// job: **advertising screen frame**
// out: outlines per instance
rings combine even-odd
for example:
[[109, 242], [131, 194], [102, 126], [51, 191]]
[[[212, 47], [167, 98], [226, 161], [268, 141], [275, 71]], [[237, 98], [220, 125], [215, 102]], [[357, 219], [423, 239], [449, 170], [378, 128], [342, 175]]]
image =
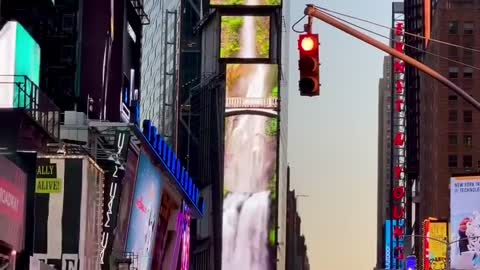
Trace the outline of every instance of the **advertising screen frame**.
[[[427, 220], [425, 223], [426, 226], [425, 231], [426, 235], [425, 236], [426, 246], [424, 250], [425, 254], [424, 260], [426, 260], [424, 264], [427, 270], [431, 269], [433, 263], [431, 262], [433, 254], [438, 256], [432, 259], [435, 261], [436, 258], [442, 258], [438, 254], [434, 254], [439, 248], [444, 249], [440, 252], [445, 253], [445, 257], [444, 268], [435, 267], [432, 269], [439, 270], [446, 270], [447, 268], [448, 249], [447, 245], [449, 236], [449, 223], [445, 220]], [[432, 234], [436, 231], [435, 229], [436, 226], [444, 226], [445, 234], [442, 239], [437, 236], [438, 235]]]
[[[152, 258], [151, 254], [153, 254], [155, 246], [155, 237], [157, 226], [159, 220], [161, 199], [162, 198], [165, 182], [165, 177], [161, 170], [156, 166], [149, 153], [145, 149], [141, 149], [138, 158], [137, 173], [134, 186], [132, 200], [128, 222], [128, 228], [126, 233], [125, 250], [126, 252], [130, 252], [137, 253], [137, 251], [130, 247], [130, 241], [135, 241], [130, 239], [132, 236], [132, 219], [137, 202], [136, 200], [137, 190], [138, 186], [140, 182], [139, 180], [140, 174], [146, 169], [142, 167], [142, 158], [146, 159], [150, 164], [152, 171], [155, 171], [155, 175], [158, 179], [159, 194], [157, 194], [158, 200], [156, 203], [154, 201], [152, 207], [156, 208], [155, 212], [156, 212], [150, 233], [151, 233], [150, 237], [151, 239], [149, 251], [150, 255], [146, 262], [148, 265], [139, 265], [139, 270], [145, 269], [149, 269], [152, 263]], [[142, 207], [147, 210], [142, 200], [142, 204], [138, 207]], [[139, 258], [143, 256], [142, 255], [137, 254]]]
[[[13, 250], [22, 250], [24, 247], [26, 226], [25, 225], [26, 216], [27, 197], [28, 179], [29, 181], [28, 175], [16, 162], [11, 159], [13, 155], [0, 155], [0, 161], [3, 166], [12, 168], [13, 169], [7, 172], [2, 171], [2, 177], [0, 177], [0, 189], [4, 195], [4, 198], [13, 198], [10, 200], [6, 200], [5, 203], [0, 205], [1, 218], [0, 221], [4, 221], [8, 227], [7, 228], [3, 228], [0, 234], [4, 235], [3, 241], [10, 245]], [[11, 176], [15, 175], [14, 179], [9, 179], [3, 178], [3, 174], [8, 174]], [[16, 213], [11, 209], [7, 208], [17, 208]], [[9, 201], [10, 205], [5, 204]], [[12, 227], [11, 225], [17, 225]]]
[[[478, 269], [479, 265], [478, 257], [474, 256], [472, 258], [472, 253], [478, 252], [480, 248], [479, 240], [477, 238], [480, 234], [476, 229], [480, 223], [480, 209], [474, 205], [479, 205], [480, 201], [480, 175], [477, 173], [469, 174], [454, 174], [450, 179], [450, 212], [449, 241], [451, 244], [449, 250], [450, 266], [452, 270], [459, 269], [464, 269], [468, 270]], [[462, 198], [458, 197], [461, 193], [465, 194]], [[461, 239], [465, 239], [465, 241], [458, 241]], [[473, 237], [476, 240], [470, 241]], [[475, 267], [469, 265], [472, 263]], [[473, 195], [467, 193], [475, 193]], [[470, 236], [473, 232], [474, 236]]]
[[[220, 13], [218, 25], [219, 29], [218, 42], [219, 45], [218, 50], [218, 58], [221, 63], [235, 63], [242, 64], [240, 63], [249, 64], [257, 64], [261, 63], [268, 64], [274, 64], [272, 55], [274, 54], [273, 50], [274, 46], [272, 46], [273, 42], [273, 24], [274, 16], [270, 13], [262, 12], [261, 11], [247, 14], [231, 12]], [[222, 43], [222, 19], [225, 17], [247, 17], [245, 16], [262, 17], [268, 17], [269, 21], [268, 34], [269, 45], [268, 46], [268, 57], [253, 57], [249, 58], [237, 57], [221, 57]]]
[[[248, 113], [244, 115], [257, 115], [273, 119], [276, 119], [277, 122], [275, 139], [276, 143], [275, 160], [275, 184], [272, 190], [275, 192], [275, 198], [269, 197], [269, 201], [270, 205], [269, 210], [269, 218], [268, 227], [267, 246], [269, 259], [268, 264], [268, 270], [273, 270], [277, 268], [276, 262], [278, 255], [277, 249], [278, 243], [278, 229], [279, 217], [278, 208], [279, 200], [278, 196], [279, 188], [280, 142], [280, 131], [281, 133], [280, 124], [281, 119], [280, 110], [280, 98], [282, 89], [280, 84], [281, 74], [280, 65], [276, 63], [271, 63], [240, 61], [237, 63], [226, 63], [224, 67], [226, 77], [227, 75], [228, 65], [233, 65], [237, 64], [244, 65], [270, 65], [275, 67], [277, 71], [276, 82], [278, 89], [278, 103], [274, 110], [275, 110], [276, 114], [275, 116], [271, 116], [259, 113]], [[226, 107], [224, 113], [225, 120], [229, 117], [242, 114], [234, 114], [228, 113]], [[225, 177], [222, 178], [222, 186], [223, 190], [226, 190], [225, 185]], [[225, 175], [225, 160], [223, 160], [223, 167], [222, 169]], [[225, 200], [224, 192], [222, 194], [222, 205]], [[227, 89], [225, 89], [225, 97], [227, 97]], [[271, 244], [271, 240], [275, 240], [275, 243]], [[275, 228], [273, 233], [272, 228]], [[223, 212], [222, 214], [222, 221], [223, 219]]]

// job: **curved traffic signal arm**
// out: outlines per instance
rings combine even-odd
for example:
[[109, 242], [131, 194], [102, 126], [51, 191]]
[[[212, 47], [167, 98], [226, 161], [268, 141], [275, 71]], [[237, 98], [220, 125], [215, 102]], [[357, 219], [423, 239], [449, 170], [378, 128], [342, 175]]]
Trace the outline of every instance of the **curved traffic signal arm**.
[[405, 54], [401, 53], [377, 40], [372, 38], [365, 34], [352, 28], [328, 15], [312, 5], [307, 5], [307, 7], [304, 11], [304, 14], [310, 17], [314, 17], [340, 30], [377, 48], [399, 59], [425, 73], [441, 83], [445, 86], [452, 90], [470, 104], [480, 111], [480, 102], [471, 96], [464, 90], [433, 69], [409, 56]]
[[318, 96], [320, 88], [319, 75], [319, 41], [318, 34], [303, 34], [299, 36], [298, 42], [299, 56], [299, 60], [298, 67], [300, 72], [299, 89], [301, 96]]

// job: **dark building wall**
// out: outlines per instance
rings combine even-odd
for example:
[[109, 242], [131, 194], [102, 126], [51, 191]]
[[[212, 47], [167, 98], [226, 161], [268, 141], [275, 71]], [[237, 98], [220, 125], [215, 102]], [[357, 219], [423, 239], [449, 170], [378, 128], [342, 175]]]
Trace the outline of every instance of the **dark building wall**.
[[104, 92], [103, 91], [102, 80], [104, 57], [106, 47], [108, 39], [107, 34], [108, 28], [110, 21], [109, 14], [110, 6], [107, 1], [85, 0], [81, 2], [81, 11], [80, 15], [82, 19], [81, 32], [82, 30], [80, 55], [79, 94], [81, 100], [80, 111], [86, 110], [88, 95], [93, 101], [92, 111], [89, 112], [89, 116], [94, 119], [99, 119], [103, 108], [102, 104]]
[[[421, 163], [421, 192], [422, 196], [421, 215], [422, 220], [428, 217], [449, 218], [449, 178], [452, 174], [477, 171], [479, 167], [480, 153], [479, 138], [480, 114], [448, 89], [439, 83], [426, 76], [422, 76], [421, 107], [421, 152], [421, 160], [430, 160], [430, 162]], [[433, 20], [432, 38], [438, 39], [471, 48], [480, 43], [480, 37], [476, 26], [480, 25], [480, 2], [467, 1], [457, 4], [453, 1], [440, 1]], [[474, 71], [470, 79], [468, 68], [431, 56], [426, 56], [426, 62], [435, 69], [471, 94], [476, 99], [480, 98], [480, 93], [475, 90], [479, 88], [478, 72]], [[443, 55], [477, 67], [480, 58], [468, 51], [430, 43], [428, 50], [433, 53]], [[466, 31], [468, 23], [473, 23], [473, 33]], [[454, 73], [458, 68], [458, 75]]]
[[[85, 111], [87, 107], [87, 97], [91, 98], [93, 103], [92, 109], [89, 113], [89, 117], [96, 119], [100, 118], [111, 121], [121, 121], [121, 96], [123, 86], [129, 85], [126, 80], [131, 81], [130, 74], [131, 67], [136, 70], [135, 79], [135, 88], [139, 87], [140, 69], [140, 56], [141, 22], [129, 0], [114, 1], [113, 10], [111, 10], [110, 1], [83, 0], [81, 7], [82, 28], [81, 33], [81, 49], [80, 60], [81, 70], [79, 79], [80, 111]], [[136, 44], [130, 37], [126, 30], [129, 23], [136, 36]], [[113, 19], [113, 36], [111, 35], [110, 22], [111, 15]], [[104, 86], [104, 70], [107, 78]]]

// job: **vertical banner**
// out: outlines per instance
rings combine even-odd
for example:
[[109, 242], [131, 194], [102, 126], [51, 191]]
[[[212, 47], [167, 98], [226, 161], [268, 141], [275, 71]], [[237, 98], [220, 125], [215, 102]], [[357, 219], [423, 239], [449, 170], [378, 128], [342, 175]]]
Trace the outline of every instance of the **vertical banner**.
[[154, 251], [157, 226], [158, 226], [163, 184], [162, 175], [159, 170], [152, 162], [148, 154], [140, 152], [135, 189], [131, 209], [127, 242], [125, 251], [132, 253], [138, 257], [138, 261], [137, 270], [151, 270], [152, 260], [154, 256]]
[[189, 270], [190, 268], [190, 234], [191, 216], [190, 211], [187, 205], [184, 202], [183, 206], [183, 210], [182, 213], [183, 217], [182, 224], [182, 229], [181, 233], [182, 235], [181, 262], [181, 266], [180, 270]]
[[480, 176], [460, 176], [451, 178], [450, 191], [450, 220], [451, 224], [450, 241], [451, 245], [450, 252], [450, 266], [452, 270], [458, 269], [467, 270], [480, 269]]
[[4, 156], [0, 156], [0, 239], [10, 245], [15, 250], [23, 250], [24, 246], [25, 222], [25, 213], [27, 181], [27, 175], [13, 162], [8, 159]]
[[448, 237], [447, 232], [448, 223], [444, 221], [435, 221], [431, 220], [433, 221], [429, 221], [428, 239], [428, 252], [429, 268], [425, 268], [425, 270], [447, 270], [447, 251], [448, 247], [447, 245], [448, 241]]
[[80, 235], [82, 192], [84, 175], [83, 166], [84, 159], [59, 157], [57, 158], [39, 158], [37, 161], [37, 173], [35, 202], [34, 243], [34, 258], [54, 267], [57, 269], [76, 270], [87, 269], [80, 267], [79, 257]]
[[264, 270], [275, 269], [276, 261], [277, 199], [276, 192], [277, 188], [278, 122], [278, 66], [271, 64], [228, 64], [226, 75], [226, 101], [224, 175], [223, 230], [222, 241], [222, 270], [236, 270], [251, 269]]
[[423, 238], [422, 240], [423, 246], [422, 251], [423, 249], [423, 261], [422, 259], [423, 265], [423, 269], [428, 270], [430, 269], [430, 255], [429, 251], [430, 249], [429, 245], [430, 241], [429, 242], [430, 231], [429, 233], [430, 227], [430, 222], [427, 218], [423, 223], [422, 234]]
[[110, 269], [110, 265], [109, 260], [112, 250], [115, 229], [117, 224], [118, 208], [120, 200], [121, 194], [122, 181], [125, 175], [125, 169], [123, 165], [127, 159], [130, 137], [129, 130], [117, 131], [115, 135], [114, 146], [114, 152], [109, 160], [105, 173], [104, 207], [103, 228], [99, 262], [103, 270]]
[[[393, 58], [392, 65], [392, 72], [393, 76], [392, 85], [392, 102], [391, 106], [392, 124], [392, 152], [392, 161], [391, 184], [392, 189], [391, 194], [391, 211], [390, 215], [392, 222], [390, 230], [392, 242], [390, 248], [393, 253], [391, 264], [394, 269], [403, 269], [404, 258], [404, 247], [405, 225], [406, 215], [405, 211], [406, 199], [406, 176], [405, 172], [406, 160], [406, 125], [405, 96], [405, 64], [401, 59]], [[403, 2], [392, 3], [393, 11], [392, 9], [393, 38], [392, 46], [400, 53], [404, 54], [404, 19]]]

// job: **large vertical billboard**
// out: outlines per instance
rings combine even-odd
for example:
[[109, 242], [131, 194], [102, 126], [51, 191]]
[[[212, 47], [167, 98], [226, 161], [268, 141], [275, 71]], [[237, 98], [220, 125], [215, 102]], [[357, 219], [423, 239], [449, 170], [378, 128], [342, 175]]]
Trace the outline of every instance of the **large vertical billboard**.
[[29, 107], [33, 105], [28, 103], [30, 98], [36, 95], [35, 91], [39, 91], [31, 85], [17, 84], [13, 82], [21, 83], [25, 82], [24, 78], [14, 76], [25, 76], [37, 86], [39, 85], [40, 73], [40, 47], [32, 37], [21, 24], [15, 21], [8, 21], [0, 31], [0, 58], [2, 62], [0, 66], [0, 108], [23, 107]]
[[445, 221], [430, 220], [428, 219], [423, 222], [423, 269], [428, 270], [447, 270], [447, 261], [448, 239], [448, 223]]
[[138, 270], [149, 270], [152, 261], [155, 236], [159, 214], [160, 202], [163, 182], [161, 174], [158, 168], [154, 166], [149, 156], [142, 152], [139, 158], [135, 188], [132, 204], [126, 248], [126, 252], [131, 252], [138, 256]]
[[[391, 170], [389, 182], [391, 189], [389, 201], [389, 217], [391, 221], [389, 230], [391, 242], [389, 249], [391, 253], [390, 260], [385, 262], [385, 268], [390, 269], [386, 266], [391, 266], [403, 269], [405, 260], [404, 249], [404, 240], [407, 222], [408, 218], [406, 209], [407, 201], [407, 183], [406, 164], [406, 131], [405, 84], [405, 63], [400, 59], [392, 57], [392, 71], [393, 77], [391, 81], [392, 100], [390, 105], [391, 109], [391, 150]], [[392, 33], [393, 39], [391, 44], [398, 52], [403, 54], [405, 49], [404, 40], [404, 6], [403, 2], [394, 2], [392, 5]]]
[[190, 236], [191, 216], [190, 211], [187, 205], [184, 202], [181, 213], [179, 215], [180, 219], [180, 223], [181, 229], [180, 228], [181, 238], [181, 255], [180, 270], [190, 270]]
[[276, 192], [277, 188], [278, 122], [278, 66], [271, 64], [228, 64], [226, 70], [226, 103], [224, 169], [223, 235], [222, 250], [222, 269], [226, 270], [255, 269], [261, 270], [275, 269], [276, 261], [276, 227], [277, 199]]
[[220, 37], [221, 41], [220, 46], [220, 58], [238, 58], [242, 59], [255, 58], [269, 58], [270, 54], [270, 16], [221, 16], [221, 32]]
[[11, 161], [4, 156], [0, 156], [0, 239], [11, 245], [13, 250], [22, 250], [24, 246], [25, 210], [25, 199], [27, 179], [26, 174]]
[[480, 176], [459, 176], [457, 177], [452, 177], [450, 183], [450, 220], [451, 224], [450, 241], [451, 244], [450, 251], [451, 270], [459, 269], [466, 270], [480, 269], [480, 180]]
[[404, 220], [386, 220], [385, 223], [385, 269], [403, 269], [401, 265], [395, 258], [398, 252], [399, 247], [403, 247], [404, 242], [403, 239], [399, 240], [394, 237], [395, 233], [392, 228], [400, 227], [404, 227]]
[[101, 249], [99, 262], [102, 268], [106, 270], [110, 269], [109, 264], [109, 260], [111, 253], [117, 225], [118, 210], [121, 196], [123, 180], [125, 173], [125, 169], [123, 165], [127, 159], [130, 137], [129, 130], [123, 131], [116, 131], [114, 143], [114, 151], [113, 156], [115, 156], [117, 160], [109, 160], [105, 167], [106, 167], [105, 176], [104, 200], [103, 211], [104, 215], [103, 220], [103, 227], [101, 243]]
[[101, 205], [103, 205], [103, 197], [97, 192], [103, 188], [103, 174], [100, 168], [88, 157], [80, 156], [62, 156], [40, 157], [37, 161], [37, 172], [35, 202], [34, 245], [34, 258], [58, 269], [81, 270], [96, 269], [100, 249], [99, 242], [102, 230]]

